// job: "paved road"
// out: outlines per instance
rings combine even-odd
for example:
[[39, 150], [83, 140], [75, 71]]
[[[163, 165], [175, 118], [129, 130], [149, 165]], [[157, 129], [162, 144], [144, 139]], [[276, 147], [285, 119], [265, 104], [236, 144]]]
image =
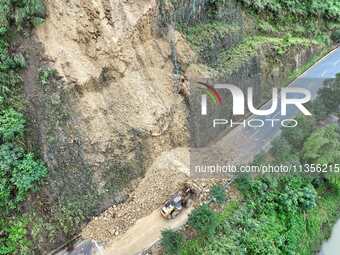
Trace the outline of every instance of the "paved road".
[[[247, 120], [257, 119], [265, 121], [265, 125], [262, 128], [238, 126], [221, 138], [214, 144], [208, 147], [195, 149], [195, 153], [192, 153], [191, 170], [193, 174], [195, 165], [213, 165], [218, 162], [225, 165], [246, 164], [252, 161], [254, 157], [262, 151], [268, 148], [271, 142], [280, 132], [281, 125], [273, 125], [269, 122], [264, 119], [276, 119], [281, 120], [294, 118], [300, 112], [294, 105], [288, 105], [286, 117], [281, 115], [281, 105], [279, 102], [279, 106], [275, 112], [268, 116], [251, 116]], [[300, 88], [305, 88], [309, 90], [314, 98], [326, 79], [335, 78], [336, 73], [340, 73], [340, 48], [337, 48], [322, 59], [297, 79], [289, 85], [289, 87]], [[297, 94], [291, 93], [288, 98], [299, 98], [302, 94]], [[266, 109], [270, 108], [272, 102], [270, 101], [261, 108]], [[201, 175], [203, 178], [205, 175]]]

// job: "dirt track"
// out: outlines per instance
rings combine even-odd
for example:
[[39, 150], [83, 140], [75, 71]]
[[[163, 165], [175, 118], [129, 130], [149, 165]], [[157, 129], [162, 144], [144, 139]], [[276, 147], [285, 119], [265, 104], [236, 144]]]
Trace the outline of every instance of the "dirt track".
[[190, 213], [193, 207], [186, 209], [174, 220], [167, 220], [163, 219], [160, 215], [159, 210], [156, 210], [151, 214], [137, 221], [135, 225], [132, 227], [123, 235], [104, 251], [103, 255], [133, 255], [141, 253], [141, 247], [151, 247], [156, 241], [160, 239], [161, 235], [161, 231], [165, 229], [176, 229], [180, 227], [185, 224]]

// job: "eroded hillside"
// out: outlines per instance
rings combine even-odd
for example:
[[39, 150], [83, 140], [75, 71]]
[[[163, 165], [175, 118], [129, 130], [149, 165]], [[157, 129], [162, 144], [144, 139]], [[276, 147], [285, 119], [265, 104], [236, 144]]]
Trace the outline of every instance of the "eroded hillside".
[[36, 32], [36, 39], [44, 53], [43, 64], [55, 69], [58, 74], [51, 83], [41, 88], [41, 84], [35, 82], [36, 77], [28, 74], [39, 72], [38, 66], [31, 66], [27, 73], [27, 83], [26, 92], [31, 102], [31, 111], [34, 117], [32, 133], [39, 138], [37, 142], [50, 169], [49, 183], [45, 191], [49, 194], [47, 199], [52, 209], [50, 213], [57, 216], [56, 222], [46, 219], [51, 225], [60, 224], [64, 226], [66, 233], [74, 233], [73, 226], [80, 223], [89, 216], [116, 202], [120, 202], [126, 195], [119, 193], [131, 180], [143, 175], [145, 169], [160, 152], [186, 144], [187, 134], [185, 120], [185, 105], [173, 84], [173, 67], [170, 47], [166, 38], [160, 37], [155, 30], [156, 3], [152, 1], [117, 2], [103, 1], [46, 1], [48, 16], [45, 23]]
[[[197, 138], [194, 126], [188, 131], [187, 122], [188, 103], [180, 78], [190, 80], [198, 78], [227, 80], [243, 87], [252, 86], [255, 90], [257, 106], [269, 100], [269, 89], [277, 85], [284, 86], [330, 45], [322, 41], [315, 40], [315, 36], [291, 31], [271, 31], [272, 27], [259, 26], [256, 17], [247, 12], [243, 5], [231, 0], [222, 2], [205, 0], [195, 1], [113, 0], [74, 0], [68, 1], [46, 0], [47, 17], [44, 23], [37, 28], [29, 42], [24, 45], [30, 60], [28, 68], [24, 74], [26, 96], [29, 102], [28, 111], [31, 117], [29, 134], [32, 138], [28, 142], [40, 152], [49, 169], [49, 174], [41, 192], [31, 200], [33, 206], [27, 211], [33, 224], [31, 233], [37, 253], [54, 248], [79, 232], [80, 226], [84, 224], [93, 216], [113, 205], [124, 203], [136, 188], [147, 170], [162, 152], [166, 152], [178, 147], [188, 147], [188, 138], [193, 137], [198, 145], [206, 142], [211, 137]], [[156, 198], [153, 205], [137, 217], [141, 217], [162, 203], [164, 198], [171, 193], [170, 189]], [[190, 89], [192, 93], [200, 93], [201, 88], [193, 84]], [[221, 115], [231, 116], [229, 107], [221, 109]], [[47, 74], [45, 83], [41, 81], [42, 74]], [[108, 239], [115, 235], [113, 231], [104, 238]], [[135, 223], [136, 218], [127, 220]]]

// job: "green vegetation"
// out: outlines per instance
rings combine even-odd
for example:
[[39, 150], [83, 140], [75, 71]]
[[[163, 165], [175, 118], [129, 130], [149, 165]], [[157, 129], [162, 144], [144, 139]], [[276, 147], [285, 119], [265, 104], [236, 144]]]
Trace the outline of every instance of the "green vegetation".
[[50, 84], [50, 79], [56, 76], [56, 70], [51, 68], [43, 68], [39, 70], [39, 78], [41, 85], [45, 86]]
[[288, 164], [302, 164], [307, 163], [311, 164], [315, 163], [322, 164], [334, 164], [340, 161], [340, 134], [339, 127], [336, 125], [320, 126], [319, 121], [324, 119], [331, 114], [334, 114], [338, 113], [339, 101], [340, 75], [337, 75], [336, 79], [325, 82], [325, 86], [319, 90], [317, 99], [313, 101], [310, 107], [313, 113], [313, 116], [299, 116], [296, 118], [299, 124], [296, 128], [292, 129], [288, 128], [283, 128], [281, 137], [274, 141], [271, 152], [277, 162]]
[[[309, 1], [259, 0], [254, 1], [240, 0], [242, 8], [248, 18], [242, 18], [241, 14], [236, 18], [232, 12], [228, 11], [228, 7], [240, 11], [236, 1], [216, 0], [207, 2], [205, 6], [207, 15], [199, 21], [191, 23], [178, 17], [177, 29], [183, 33], [188, 41], [200, 57], [202, 62], [227, 77], [236, 72], [244, 64], [248, 62], [260, 52], [269, 55], [267, 61], [278, 61], [293, 49], [306, 49], [312, 46], [319, 46], [319, 49], [328, 48], [331, 43], [331, 39], [335, 41], [339, 40], [339, 12], [340, 4], [335, 0], [326, 1], [316, 0]], [[174, 6], [181, 5], [179, 1], [170, 1]], [[304, 70], [309, 66], [304, 66], [299, 71]]]
[[231, 74], [236, 70], [237, 70], [245, 63], [249, 61], [249, 59], [256, 56], [259, 50], [267, 48], [271, 49], [276, 52], [276, 56], [282, 56], [292, 47], [307, 47], [318, 43], [309, 39], [304, 38], [294, 37], [289, 35], [283, 38], [275, 37], [257, 36], [248, 38], [243, 42], [237, 46], [225, 51], [222, 51], [217, 62], [212, 66], [219, 71], [227, 75]]
[[0, 135], [3, 141], [10, 141], [14, 139], [16, 138], [14, 137], [22, 137], [24, 130], [25, 121], [23, 115], [20, 113], [11, 108], [5, 108], [0, 114]]
[[226, 195], [225, 188], [221, 185], [215, 185], [211, 188], [210, 195], [211, 197], [213, 201], [214, 201], [221, 204], [225, 202], [226, 200]]
[[336, 162], [340, 162], [340, 138], [339, 127], [336, 125], [331, 125], [324, 128], [319, 129], [312, 133], [308, 138], [304, 144], [303, 153], [303, 160], [307, 162], [319, 164], [335, 164]]
[[22, 0], [16, 1], [4, 0], [0, 2], [0, 99], [1, 103], [0, 110], [0, 254], [29, 254], [29, 242], [27, 238], [27, 221], [23, 215], [20, 208], [23, 203], [32, 191], [36, 191], [40, 182], [47, 174], [47, 170], [45, 166], [30, 153], [26, 153], [24, 148], [22, 147], [25, 124], [24, 116], [21, 112], [22, 99], [20, 98], [22, 81], [21, 77], [19, 76], [20, 70], [26, 66], [26, 62], [24, 56], [20, 53], [15, 53], [12, 43], [17, 33], [24, 30], [41, 23], [45, 14], [45, 9], [41, 0]]
[[[181, 248], [180, 254], [249, 254], [253, 255], [276, 254], [300, 254], [307, 255], [312, 254], [319, 242], [325, 238], [325, 233], [319, 231], [321, 227], [329, 229], [336, 216], [336, 211], [340, 209], [339, 194], [340, 186], [334, 186], [326, 180], [316, 188], [311, 184], [315, 181], [312, 177], [294, 176], [264, 177], [251, 178], [243, 177], [237, 181], [237, 185], [243, 196], [245, 202], [239, 205], [234, 202], [227, 206], [222, 213], [213, 213], [206, 205], [204, 210], [213, 214], [218, 223], [212, 236], [208, 236], [201, 232], [195, 239], [185, 241]], [[195, 214], [196, 221], [203, 222], [206, 214]], [[318, 195], [323, 195], [323, 199], [318, 199]], [[301, 242], [302, 238], [307, 242]], [[324, 194], [325, 189], [329, 191]], [[205, 224], [210, 225], [210, 221]]]
[[176, 255], [179, 254], [180, 248], [184, 241], [184, 237], [181, 233], [170, 230], [164, 230], [166, 231], [162, 231], [161, 245], [164, 247], [165, 253], [166, 254], [172, 255]]
[[219, 49], [227, 42], [232, 45], [236, 45], [240, 40], [241, 42], [242, 34], [240, 28], [237, 24], [229, 24], [222, 21], [215, 20], [205, 23], [200, 23], [190, 26], [178, 24], [177, 30], [178, 29], [185, 34], [187, 40], [193, 48], [199, 55], [202, 59], [209, 61], [214, 61], [211, 55], [218, 53]]
[[331, 37], [331, 39], [335, 42], [340, 42], [340, 29], [335, 30], [332, 34]]
[[[245, 10], [255, 18], [259, 32], [277, 36], [283, 33], [290, 33], [297, 36], [312, 38], [327, 45], [330, 43], [330, 32], [333, 31], [333, 35], [337, 28], [340, 20], [340, 3], [336, 0], [323, 1], [319, 0], [305, 0], [301, 1], [291, 0], [287, 1], [283, 0], [257, 0], [253, 1], [245, 0], [240, 0]], [[331, 36], [332, 41], [336, 41], [336, 36]]]
[[199, 235], [204, 236], [210, 237], [214, 235], [218, 223], [218, 219], [216, 214], [210, 209], [208, 205], [205, 204], [195, 209], [190, 215], [188, 221], [188, 225], [189, 225], [198, 232]]
[[288, 32], [283, 36], [262, 35], [256, 36], [250, 36], [244, 39], [243, 38], [239, 25], [234, 24], [230, 24], [224, 21], [217, 20], [213, 20], [208, 22], [204, 22], [189, 26], [179, 24], [178, 26], [179, 30], [185, 34], [186, 38], [193, 48], [200, 56], [204, 61], [208, 61], [208, 65], [225, 74], [230, 74], [239, 68], [252, 57], [256, 56], [259, 50], [266, 49], [271, 49], [279, 56], [283, 56], [287, 51], [293, 47], [299, 47], [303, 48], [324, 43], [324, 39], [320, 40], [315, 36], [315, 40], [300, 36], [293, 36]]
[[319, 93], [320, 97], [319, 98], [320, 102], [319, 107], [321, 104], [324, 108], [324, 112], [317, 112], [323, 116], [328, 115], [332, 113], [338, 112], [339, 107], [340, 95], [340, 75], [339, 73], [336, 77], [335, 81], [330, 81], [326, 83], [326, 86], [321, 89], [320, 89]]
[[303, 18], [323, 18], [331, 20], [340, 20], [340, 5], [339, 1], [335, 0], [328, 0], [326, 1], [320, 0], [259, 0], [240, 0], [247, 8], [251, 9], [260, 14], [271, 15], [272, 18], [287, 19], [294, 17]]
[[0, 241], [0, 253], [1, 255], [12, 254], [17, 254], [19, 250], [23, 254], [28, 254], [29, 250], [28, 251], [29, 243], [29, 242], [26, 237], [27, 233], [26, 226], [27, 228], [27, 224], [25, 220], [21, 220], [18, 218], [15, 220], [9, 220], [11, 221], [6, 223], [4, 219], [0, 219], [0, 229], [1, 229], [0, 233], [5, 234], [7, 238], [1, 238]]

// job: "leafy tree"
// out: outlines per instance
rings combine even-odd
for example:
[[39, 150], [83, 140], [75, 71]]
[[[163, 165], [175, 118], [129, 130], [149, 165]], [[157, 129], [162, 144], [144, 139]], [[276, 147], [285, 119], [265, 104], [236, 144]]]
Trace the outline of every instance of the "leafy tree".
[[340, 6], [337, 0], [329, 0], [325, 1], [319, 0], [259, 0], [241, 0], [242, 3], [249, 8], [251, 8], [255, 11], [262, 14], [269, 16], [277, 17], [280, 15], [286, 17], [293, 16], [302, 18], [311, 17], [322, 17], [326, 19], [335, 20], [339, 20], [340, 16]]
[[316, 125], [315, 120], [313, 117], [300, 115], [295, 119], [297, 120], [299, 124], [297, 127], [293, 128], [283, 128], [282, 131], [282, 136], [292, 147], [294, 149], [297, 151], [301, 151], [303, 144], [305, 140], [313, 131]]
[[176, 232], [172, 230], [164, 230], [163, 232], [162, 230], [161, 245], [162, 245], [164, 249], [166, 254], [170, 255], [174, 255], [179, 254], [180, 249], [182, 244], [183, 244], [184, 238], [182, 234], [178, 232]]
[[336, 112], [339, 108], [340, 103], [340, 73], [337, 75], [335, 80], [331, 80], [326, 82], [325, 87], [321, 88], [318, 93], [319, 101], [320, 99], [322, 103], [325, 107], [328, 114]]
[[309, 163], [326, 164], [332, 164], [340, 162], [340, 137], [337, 131], [337, 125], [331, 125], [317, 130], [305, 141], [303, 151], [303, 159]]
[[215, 232], [216, 228], [218, 224], [218, 219], [216, 214], [211, 210], [207, 204], [205, 204], [193, 210], [193, 212], [189, 215], [188, 224], [196, 230], [197, 230], [200, 235], [209, 237], [213, 235]]
[[312, 112], [315, 118], [315, 119], [319, 121], [327, 118], [329, 114], [329, 111], [322, 101], [318, 98], [312, 102]]
[[287, 164], [291, 163], [295, 163], [299, 162], [299, 159], [297, 155], [292, 148], [292, 147], [284, 137], [280, 137], [275, 139], [272, 143], [272, 145], [271, 152], [274, 157], [276, 162], [279, 163]]

